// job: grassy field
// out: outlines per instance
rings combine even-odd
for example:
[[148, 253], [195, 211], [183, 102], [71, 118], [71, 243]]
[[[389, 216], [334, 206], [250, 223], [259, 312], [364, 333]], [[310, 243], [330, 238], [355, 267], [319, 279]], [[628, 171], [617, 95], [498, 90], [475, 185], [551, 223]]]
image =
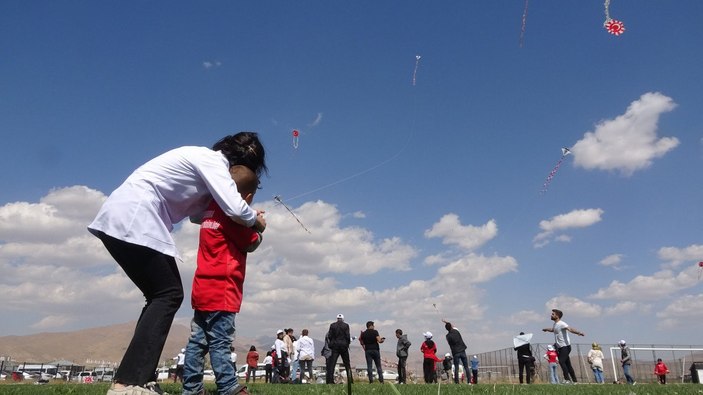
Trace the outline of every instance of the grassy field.
[[[414, 385], [368, 384], [361, 383], [353, 385], [351, 393], [361, 395], [369, 394], [378, 395], [413, 395], [438, 394], [442, 395], [475, 394], [548, 394], [619, 395], [647, 395], [668, 394], [681, 395], [694, 394], [699, 395], [703, 394], [703, 385], [695, 384], [669, 384], [665, 386], [653, 384], [630, 386], [609, 384], [601, 385], [590, 384], [570, 385], [551, 385], [543, 384], [535, 385], [491, 384], [470, 386], [449, 384], [440, 386], [423, 384]], [[0, 384], [0, 394], [33, 395], [51, 394], [104, 395], [108, 388], [109, 384], [57, 384], [35, 385], [31, 383], [13, 383], [9, 382]], [[257, 383], [248, 386], [250, 394], [272, 395], [305, 394], [329, 394], [342, 395], [347, 394], [347, 385], [327, 385], [319, 384], [307, 385], [261, 384]], [[163, 389], [173, 395], [181, 394], [181, 385], [168, 383], [161, 385]], [[217, 394], [215, 384], [207, 384], [208, 394]]]

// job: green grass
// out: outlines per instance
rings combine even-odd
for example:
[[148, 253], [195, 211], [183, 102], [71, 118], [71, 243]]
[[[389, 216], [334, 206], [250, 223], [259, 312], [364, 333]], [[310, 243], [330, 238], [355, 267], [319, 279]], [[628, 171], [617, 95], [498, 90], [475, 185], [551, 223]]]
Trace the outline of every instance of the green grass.
[[[571, 385], [552, 385], [546, 384], [524, 385], [502, 384], [482, 384], [473, 386], [448, 384], [442, 384], [439, 388], [439, 395], [478, 394], [547, 394], [619, 395], [653, 395], [662, 394], [685, 395], [690, 394], [703, 395], [703, 384], [668, 384], [664, 386], [653, 384], [647, 384], [632, 386], [608, 384], [602, 385], [589, 384]], [[0, 394], [23, 395], [66, 394], [105, 395], [109, 384], [57, 384], [35, 385], [31, 383], [16, 383], [8, 382], [0, 384]], [[256, 383], [248, 386], [250, 393], [263, 395], [316, 394], [342, 395], [347, 394], [347, 385], [333, 385], [315, 384], [311, 385], [265, 384]], [[438, 385], [418, 384], [399, 385], [358, 383], [353, 385], [352, 393], [360, 395], [433, 395], [438, 393]], [[181, 394], [181, 384], [164, 383], [161, 388], [173, 395]], [[214, 383], [207, 383], [208, 394], [217, 394]]]

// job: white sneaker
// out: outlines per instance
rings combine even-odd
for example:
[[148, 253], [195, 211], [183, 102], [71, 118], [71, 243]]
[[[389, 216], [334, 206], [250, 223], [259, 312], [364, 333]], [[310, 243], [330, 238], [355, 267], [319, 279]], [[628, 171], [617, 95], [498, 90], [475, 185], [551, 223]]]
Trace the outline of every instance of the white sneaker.
[[159, 395], [159, 393], [151, 390], [150, 389], [137, 386], [127, 386], [119, 388], [114, 388], [114, 384], [108, 391], [106, 395]]

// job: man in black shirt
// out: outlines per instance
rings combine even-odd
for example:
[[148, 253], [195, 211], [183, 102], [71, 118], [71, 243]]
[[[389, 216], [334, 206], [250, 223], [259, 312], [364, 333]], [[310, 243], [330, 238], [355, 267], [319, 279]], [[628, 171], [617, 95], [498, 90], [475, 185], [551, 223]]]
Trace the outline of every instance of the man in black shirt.
[[378, 374], [379, 383], [383, 383], [383, 373], [381, 364], [379, 343], [383, 343], [385, 339], [379, 335], [378, 331], [374, 330], [374, 321], [368, 321], [366, 324], [366, 330], [360, 336], [360, 341], [365, 351], [365, 356], [367, 364], [367, 371], [370, 383], [373, 383], [373, 379], [372, 362], [375, 363]]
[[349, 353], [349, 346], [351, 342], [350, 329], [348, 324], [344, 322], [344, 316], [338, 313], [336, 322], [332, 323], [329, 328], [328, 335], [328, 346], [331, 351], [331, 356], [327, 360], [326, 384], [334, 384], [334, 374], [335, 366], [340, 355], [341, 356], [347, 373], [348, 382], [351, 383], [351, 369]]

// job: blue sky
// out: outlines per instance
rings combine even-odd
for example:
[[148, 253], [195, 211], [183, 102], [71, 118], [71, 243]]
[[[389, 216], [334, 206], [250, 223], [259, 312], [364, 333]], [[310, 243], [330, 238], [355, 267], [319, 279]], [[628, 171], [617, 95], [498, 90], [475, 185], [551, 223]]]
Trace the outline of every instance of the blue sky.
[[[4, 1], [0, 7], [0, 130], [2, 134], [0, 206], [0, 316], [0, 335], [63, 331], [136, 320], [142, 296], [85, 228], [107, 195], [137, 166], [168, 149], [183, 145], [210, 146], [224, 135], [243, 130], [259, 131], [267, 150], [270, 171], [254, 205], [267, 211], [268, 227], [262, 248], [249, 257], [243, 309], [236, 322], [241, 336], [273, 335], [278, 327], [307, 328], [318, 339], [338, 312], [343, 312], [355, 331], [372, 319], [383, 336], [401, 327], [419, 347], [423, 331], [444, 335], [441, 316], [458, 325], [472, 353], [510, 346], [513, 334], [533, 331], [538, 342], [552, 341], [539, 330], [550, 325], [549, 309], [562, 308], [565, 321], [587, 334], [582, 342], [669, 344], [700, 344], [695, 323], [703, 318], [698, 262], [703, 260], [701, 166], [703, 159], [701, 51], [703, 3], [695, 0], [671, 2], [612, 0], [609, 15], [624, 22], [627, 31], [618, 38], [604, 31], [604, 4], [597, 1], [530, 2], [523, 45], [519, 46], [524, 1], [195, 2]], [[189, 293], [197, 244], [197, 228], [186, 223], [175, 232], [184, 260], [180, 270]], [[561, 156], [561, 147], [572, 147], [545, 193], [539, 191]], [[311, 232], [307, 234], [287, 211], [272, 200], [279, 194]], [[186, 323], [192, 313], [187, 298], [176, 319]], [[300, 130], [298, 149], [293, 148], [291, 130]], [[413, 85], [416, 55], [421, 55]]]

